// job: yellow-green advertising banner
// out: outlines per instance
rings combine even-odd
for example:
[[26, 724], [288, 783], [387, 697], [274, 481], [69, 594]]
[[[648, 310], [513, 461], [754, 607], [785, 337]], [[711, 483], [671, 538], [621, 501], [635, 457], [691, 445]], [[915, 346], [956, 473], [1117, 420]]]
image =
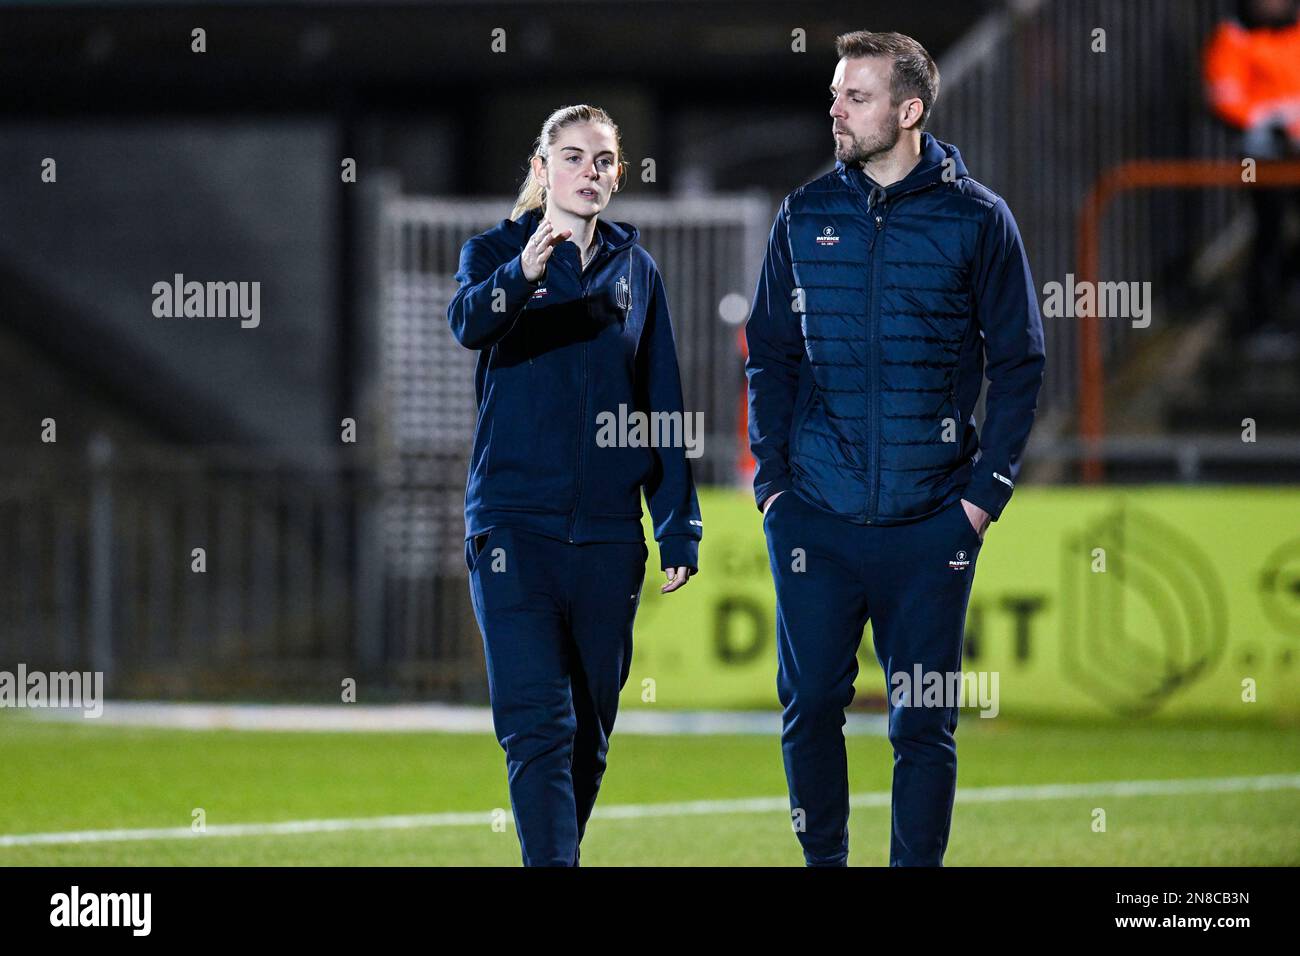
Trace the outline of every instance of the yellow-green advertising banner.
[[[996, 672], [1000, 714], [1232, 715], [1300, 713], [1300, 488], [1138, 487], [1019, 489], [1000, 520], [990, 527], [978, 557], [965, 634], [964, 672]], [[761, 518], [748, 492], [703, 488], [699, 496], [705, 525], [699, 572], [682, 590], [664, 596], [654, 547], [636, 623], [634, 660], [622, 706], [679, 709], [776, 708], [775, 600]], [[856, 702], [883, 709], [887, 688], [874, 653], [869, 624], [860, 647]]]

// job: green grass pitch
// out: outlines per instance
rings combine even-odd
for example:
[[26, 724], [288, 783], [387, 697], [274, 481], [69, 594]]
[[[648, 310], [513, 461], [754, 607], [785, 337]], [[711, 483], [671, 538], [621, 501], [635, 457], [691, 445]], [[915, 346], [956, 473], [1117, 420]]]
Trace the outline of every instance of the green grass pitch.
[[[503, 754], [490, 735], [419, 733], [310, 733], [165, 730], [40, 721], [12, 712], [0, 715], [0, 835], [189, 826], [193, 809], [202, 807], [209, 825], [488, 811], [509, 806]], [[1168, 723], [1027, 722], [963, 716], [958, 731], [959, 789], [946, 865], [1299, 865], [1300, 861], [1300, 789], [961, 802], [962, 788], [1300, 773], [1300, 733], [1295, 726], [1214, 722]], [[519, 865], [519, 854], [512, 823], [497, 831], [486, 823], [404, 829], [0, 847], [0, 865]], [[779, 741], [775, 736], [636, 736], [615, 732], [599, 807], [785, 796]], [[592, 820], [583, 848], [583, 865], [801, 865], [802, 859], [786, 813], [725, 811], [704, 815]], [[852, 793], [889, 791], [892, 756], [884, 738], [857, 736], [848, 739]], [[851, 865], [882, 865], [888, 860], [888, 807], [854, 807], [851, 819]], [[1106, 813], [1106, 832], [1093, 831], [1093, 810]]]

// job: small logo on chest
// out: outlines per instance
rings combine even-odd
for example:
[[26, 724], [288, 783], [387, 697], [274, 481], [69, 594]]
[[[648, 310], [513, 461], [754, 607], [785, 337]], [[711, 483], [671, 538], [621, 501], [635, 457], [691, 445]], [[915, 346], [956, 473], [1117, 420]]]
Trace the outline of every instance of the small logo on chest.
[[616, 282], [614, 288], [614, 297], [617, 307], [626, 313], [631, 309], [631, 296], [630, 283], [627, 276], [620, 276]]
[[816, 237], [817, 244], [823, 246], [832, 246], [836, 244], [840, 241], [840, 237], [835, 233], [834, 227], [828, 225], [824, 227], [820, 235]]
[[533, 292], [531, 296], [532, 299], [537, 299], [544, 298], [548, 294], [546, 286], [542, 286]]

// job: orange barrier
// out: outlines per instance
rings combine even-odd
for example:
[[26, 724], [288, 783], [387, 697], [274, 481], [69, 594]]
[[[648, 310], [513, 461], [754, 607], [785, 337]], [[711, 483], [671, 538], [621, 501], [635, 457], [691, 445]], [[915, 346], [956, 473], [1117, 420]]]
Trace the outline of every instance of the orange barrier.
[[[1078, 223], [1079, 281], [1097, 282], [1099, 269], [1101, 221], [1110, 202], [1122, 192], [1143, 188], [1194, 188], [1210, 186], [1272, 188], [1300, 185], [1300, 162], [1261, 161], [1256, 164], [1253, 182], [1243, 181], [1243, 161], [1223, 160], [1136, 160], [1118, 164], [1101, 175], [1084, 199]], [[1104, 432], [1103, 381], [1101, 341], [1097, 315], [1077, 315], [1079, 322], [1078, 342], [1080, 365], [1078, 416], [1080, 437], [1089, 449], [1083, 459], [1082, 478], [1085, 483], [1097, 483], [1104, 477], [1099, 449]]]

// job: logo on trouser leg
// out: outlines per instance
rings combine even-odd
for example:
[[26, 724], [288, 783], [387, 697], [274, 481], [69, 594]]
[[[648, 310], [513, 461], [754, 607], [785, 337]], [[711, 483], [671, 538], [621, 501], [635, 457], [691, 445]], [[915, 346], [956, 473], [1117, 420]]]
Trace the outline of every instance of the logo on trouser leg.
[[958, 550], [953, 559], [949, 560], [948, 565], [950, 569], [959, 571], [967, 568], [970, 563], [966, 550]]

